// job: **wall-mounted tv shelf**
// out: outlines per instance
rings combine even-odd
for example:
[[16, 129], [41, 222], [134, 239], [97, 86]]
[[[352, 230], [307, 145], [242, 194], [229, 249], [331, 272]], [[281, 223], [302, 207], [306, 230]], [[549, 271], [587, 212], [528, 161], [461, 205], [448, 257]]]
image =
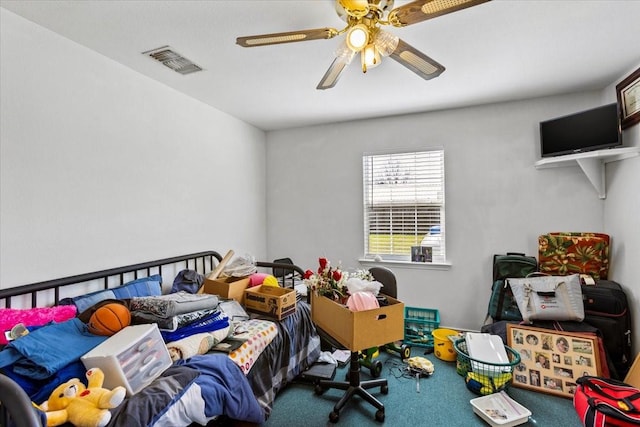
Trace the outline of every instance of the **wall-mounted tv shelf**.
[[621, 148], [607, 149], [553, 157], [543, 158], [535, 163], [536, 169], [543, 169], [555, 167], [562, 167], [578, 165], [583, 171], [596, 190], [600, 199], [606, 199], [605, 172], [604, 164], [611, 162], [617, 161], [637, 156], [640, 154], [640, 147], [625, 147]]

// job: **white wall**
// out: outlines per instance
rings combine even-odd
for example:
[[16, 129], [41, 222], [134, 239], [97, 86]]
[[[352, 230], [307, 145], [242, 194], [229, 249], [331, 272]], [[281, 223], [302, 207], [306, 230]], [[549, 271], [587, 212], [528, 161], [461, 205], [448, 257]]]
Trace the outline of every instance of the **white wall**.
[[0, 132], [1, 167], [0, 196], [0, 288], [210, 249], [224, 253], [230, 248], [241, 254], [250, 252], [261, 258], [266, 254], [265, 177], [265, 136], [264, 132], [149, 79], [109, 59], [1, 9]]
[[[635, 267], [640, 257], [640, 157], [633, 158], [607, 164], [606, 169], [607, 195], [604, 212], [605, 232], [612, 236], [611, 260], [610, 277], [624, 286], [632, 311], [632, 318], [635, 326], [632, 330], [632, 341], [636, 351], [640, 351], [640, 320], [640, 281]], [[623, 140], [625, 145], [640, 147], [640, 123], [623, 131]], [[622, 75], [611, 85], [603, 91], [603, 98], [605, 102], [615, 102], [616, 98], [615, 85], [627, 76], [640, 67], [640, 63]]]
[[[600, 200], [578, 167], [537, 170], [532, 165], [539, 158], [538, 122], [612, 101], [612, 87], [595, 92], [364, 121], [264, 133], [229, 116], [173, 91], [89, 50], [1, 9], [0, 66], [0, 288], [201, 250], [249, 252], [264, 260], [290, 256], [303, 268], [316, 268], [317, 256], [326, 256], [348, 268], [357, 268], [362, 249], [361, 154], [391, 147], [416, 149], [436, 145], [444, 146], [446, 155], [447, 246], [451, 269], [430, 269], [393, 266], [399, 281], [401, 298], [410, 305], [440, 309], [443, 325], [477, 329], [484, 319], [491, 281], [491, 255], [511, 250], [537, 255], [537, 235], [552, 230], [601, 231], [613, 235], [611, 278], [625, 285], [638, 320], [634, 262], [640, 258], [639, 203], [640, 158], [607, 164], [607, 200]], [[640, 125], [625, 132], [626, 143], [639, 145]]]
[[[442, 325], [478, 330], [485, 317], [491, 284], [492, 254], [515, 251], [537, 256], [537, 236], [550, 231], [605, 231], [603, 202], [578, 166], [540, 170], [534, 169], [534, 162], [539, 159], [538, 123], [543, 120], [601, 105], [601, 92], [591, 92], [421, 114], [270, 132], [267, 136], [268, 181], [267, 192], [268, 256], [274, 258], [289, 256], [302, 267], [316, 269], [317, 256], [326, 256], [334, 263], [341, 261], [344, 268], [359, 268], [358, 258], [363, 255], [361, 157], [363, 153], [392, 148], [411, 149], [440, 145], [445, 148], [446, 188], [447, 254], [451, 269], [430, 269], [396, 265], [391, 266], [398, 277], [399, 297], [411, 306], [440, 309]], [[635, 193], [637, 184], [613, 182], [608, 185], [616, 199], [616, 192]], [[613, 238], [620, 242], [627, 242], [625, 229], [617, 229]]]

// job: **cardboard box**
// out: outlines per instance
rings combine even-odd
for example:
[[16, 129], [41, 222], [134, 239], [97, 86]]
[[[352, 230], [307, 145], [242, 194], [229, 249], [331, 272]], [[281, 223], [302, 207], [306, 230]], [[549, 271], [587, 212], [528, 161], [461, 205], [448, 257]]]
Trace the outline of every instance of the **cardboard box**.
[[345, 306], [325, 297], [312, 295], [312, 320], [316, 325], [351, 351], [358, 351], [398, 341], [404, 339], [404, 303], [387, 296], [389, 304], [376, 309], [353, 312]]
[[210, 279], [205, 278], [203, 284], [198, 291], [198, 293], [204, 293], [216, 295], [226, 299], [233, 299], [242, 304], [244, 303], [244, 292], [249, 284], [249, 277], [222, 277], [224, 278]]
[[636, 388], [640, 388], [640, 352], [636, 357], [624, 380], [625, 383], [632, 386]]
[[81, 357], [82, 362], [87, 370], [93, 368], [101, 368], [105, 375], [104, 387], [110, 389], [119, 386], [125, 387], [129, 396], [133, 395], [149, 384], [171, 365], [172, 361], [156, 323], [129, 326], [121, 330]]
[[296, 293], [294, 289], [260, 285], [255, 287], [249, 288], [245, 290], [245, 294], [244, 305], [247, 310], [275, 317], [278, 321], [294, 313], [296, 309]]

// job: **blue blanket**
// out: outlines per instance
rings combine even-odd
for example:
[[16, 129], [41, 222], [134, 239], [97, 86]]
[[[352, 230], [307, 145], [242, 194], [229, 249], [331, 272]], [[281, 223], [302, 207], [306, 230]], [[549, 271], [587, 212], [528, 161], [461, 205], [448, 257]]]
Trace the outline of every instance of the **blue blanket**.
[[107, 427], [153, 426], [169, 407], [177, 402], [199, 374], [196, 370], [182, 366], [172, 365], [150, 384], [134, 395], [127, 397], [123, 403], [114, 409], [111, 409], [112, 417]]
[[0, 368], [10, 367], [14, 373], [36, 380], [41, 380], [49, 378], [62, 368], [79, 359], [83, 355], [107, 339], [108, 337], [91, 334], [87, 329], [87, 325], [77, 318], [65, 322], [50, 324], [31, 332], [7, 345], [0, 353]]
[[223, 414], [232, 419], [259, 424], [263, 423], [265, 419], [265, 414], [255, 397], [247, 379], [238, 366], [225, 354], [209, 354], [192, 357], [186, 360], [181, 360], [175, 363], [196, 369], [200, 374], [194, 381], [200, 386], [203, 391], [202, 396], [205, 401], [205, 416], [210, 417]]

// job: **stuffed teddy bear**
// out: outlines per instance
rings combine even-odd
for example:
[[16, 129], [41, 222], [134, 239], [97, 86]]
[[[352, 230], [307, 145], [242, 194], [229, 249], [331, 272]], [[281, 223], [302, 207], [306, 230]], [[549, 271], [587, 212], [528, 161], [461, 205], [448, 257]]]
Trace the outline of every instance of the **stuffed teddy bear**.
[[79, 379], [74, 378], [58, 386], [51, 394], [48, 400], [38, 407], [46, 413], [48, 427], [60, 426], [68, 421], [76, 427], [104, 427], [111, 420], [111, 414], [108, 409], [117, 407], [122, 403], [126, 395], [126, 389], [120, 385], [112, 390], [103, 388], [104, 374], [100, 368], [91, 368], [86, 373], [88, 388]]

